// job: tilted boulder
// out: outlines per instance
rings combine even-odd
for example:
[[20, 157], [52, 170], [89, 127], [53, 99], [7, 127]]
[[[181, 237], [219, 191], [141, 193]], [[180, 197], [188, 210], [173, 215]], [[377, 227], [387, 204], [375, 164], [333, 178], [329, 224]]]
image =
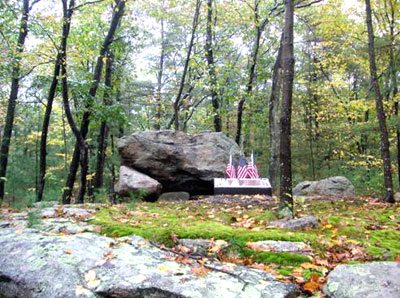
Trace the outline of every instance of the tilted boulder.
[[297, 196], [311, 196], [315, 195], [324, 196], [347, 197], [355, 196], [355, 190], [350, 180], [345, 177], [341, 176], [337, 176], [317, 181], [305, 181], [298, 184], [293, 190], [293, 194]]
[[150, 177], [135, 170], [125, 166], [120, 166], [120, 173], [119, 180], [115, 186], [115, 190], [119, 195], [124, 196], [128, 196], [133, 193], [138, 192], [145, 192], [144, 195], [145, 197], [150, 199], [152, 198], [156, 199], [161, 192], [162, 186], [158, 181]]
[[213, 178], [224, 177], [227, 162], [231, 153], [236, 159], [240, 154], [240, 150], [237, 144], [231, 139], [222, 133], [208, 132], [202, 133], [192, 136], [183, 132], [167, 131], [147, 131], [145, 132], [139, 132], [119, 139], [118, 143], [118, 147], [121, 158], [121, 164], [136, 170], [153, 178], [160, 182], [163, 186], [163, 191], [185, 191], [191, 194], [209, 194], [213, 192]]

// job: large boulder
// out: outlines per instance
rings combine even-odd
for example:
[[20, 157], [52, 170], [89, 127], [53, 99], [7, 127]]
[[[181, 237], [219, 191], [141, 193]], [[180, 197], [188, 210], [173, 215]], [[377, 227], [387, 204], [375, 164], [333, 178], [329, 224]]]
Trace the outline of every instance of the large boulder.
[[131, 194], [139, 193], [143, 193], [144, 198], [148, 199], [157, 198], [162, 189], [162, 185], [156, 180], [150, 177], [135, 170], [125, 166], [121, 166], [120, 169], [119, 181], [115, 184], [115, 190], [119, 195], [124, 196], [128, 196]]
[[328, 281], [323, 290], [323, 291], [327, 297], [338, 298], [352, 298], [363, 297], [378, 298], [382, 297], [389, 298], [396, 298], [400, 297], [400, 263], [394, 262], [374, 262], [370, 263], [351, 265], [338, 265], [327, 277]]
[[237, 158], [240, 154], [240, 150], [237, 144], [231, 139], [222, 133], [205, 132], [192, 136], [182, 132], [168, 131], [148, 131], [144, 132], [139, 132], [119, 139], [118, 143], [118, 147], [121, 158], [121, 164], [136, 170], [153, 178], [160, 182], [163, 186], [164, 191], [188, 191], [191, 195], [198, 194], [211, 194], [213, 191], [213, 178], [220, 177], [224, 177], [227, 162], [230, 154]]
[[155, 247], [141, 237], [128, 237], [114, 239], [90, 233], [68, 234], [59, 235], [46, 233], [31, 229], [8, 228], [0, 228], [0, 297], [11, 297], [127, 297], [166, 297], [171, 298], [196, 297], [297, 297], [296, 286], [278, 281], [270, 273], [244, 267], [219, 263], [207, 263], [208, 269], [200, 267], [196, 261], [176, 262], [175, 255]]
[[350, 180], [345, 177], [341, 176], [337, 176], [317, 181], [305, 181], [298, 184], [293, 190], [293, 194], [297, 196], [315, 196], [313, 195], [322, 196], [347, 197], [355, 196], [355, 190]]

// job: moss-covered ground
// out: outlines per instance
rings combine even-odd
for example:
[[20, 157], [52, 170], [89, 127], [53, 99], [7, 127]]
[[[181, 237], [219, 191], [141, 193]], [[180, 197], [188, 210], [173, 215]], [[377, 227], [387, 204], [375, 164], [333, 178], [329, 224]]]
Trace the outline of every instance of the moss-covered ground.
[[[230, 245], [217, 256], [224, 261], [231, 261], [266, 269], [277, 273], [281, 278], [286, 277], [304, 284], [321, 276], [319, 281], [323, 282], [324, 275], [338, 263], [361, 262], [376, 260], [393, 260], [400, 256], [400, 204], [382, 204], [371, 198], [332, 200], [327, 199], [309, 200], [298, 198], [295, 204], [296, 217], [315, 215], [320, 222], [320, 228], [292, 231], [268, 227], [268, 223], [277, 219], [277, 202], [268, 205], [236, 204], [212, 204], [205, 201], [140, 203], [125, 205], [118, 205], [102, 209], [97, 213], [93, 222], [102, 227], [102, 233], [114, 237], [126, 236], [136, 234], [169, 247], [173, 246], [175, 238], [189, 238], [220, 239], [228, 241]], [[276, 240], [301, 241], [310, 245], [315, 253], [313, 258], [296, 254], [271, 252], [256, 252], [246, 248], [246, 243], [260, 240]]]

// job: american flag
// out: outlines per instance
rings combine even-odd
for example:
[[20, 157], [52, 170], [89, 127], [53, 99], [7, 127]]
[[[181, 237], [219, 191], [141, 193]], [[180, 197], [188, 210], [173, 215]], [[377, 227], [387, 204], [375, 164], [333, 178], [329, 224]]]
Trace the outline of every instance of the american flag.
[[237, 177], [238, 179], [245, 178], [248, 176], [247, 165], [245, 160], [242, 155], [239, 160], [239, 162], [237, 170]]
[[230, 155], [229, 163], [227, 165], [226, 170], [226, 174], [228, 178], [236, 178], [236, 173], [234, 165], [233, 167], [232, 159], [232, 155]]
[[259, 178], [258, 170], [256, 165], [254, 161], [254, 157], [253, 152], [251, 156], [251, 161], [248, 165], [247, 168], [247, 172], [249, 177], [255, 179], [255, 178]]

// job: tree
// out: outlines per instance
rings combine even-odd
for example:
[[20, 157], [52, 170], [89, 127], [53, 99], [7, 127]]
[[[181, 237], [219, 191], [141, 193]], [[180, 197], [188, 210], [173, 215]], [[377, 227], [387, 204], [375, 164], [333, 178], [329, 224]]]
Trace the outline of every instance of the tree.
[[[256, 79], [256, 70], [261, 39], [264, 30], [270, 18], [267, 17], [261, 21], [259, 11], [260, 0], [255, 0], [253, 11], [254, 17], [255, 37], [251, 54], [249, 67], [248, 70], [248, 81], [246, 87], [246, 93], [244, 97], [240, 100], [238, 104], [237, 117], [237, 128], [236, 135], [235, 139], [237, 144], [240, 144], [242, 133], [242, 118], [244, 107], [245, 102], [247, 97], [251, 96], [254, 86]], [[270, 11], [272, 11], [276, 8], [274, 8]]]
[[371, 86], [375, 94], [375, 103], [380, 132], [380, 139], [381, 157], [383, 162], [384, 174], [384, 183], [386, 191], [384, 200], [390, 203], [394, 203], [393, 190], [393, 185], [391, 167], [390, 149], [388, 132], [386, 124], [386, 116], [384, 111], [382, 95], [380, 89], [377, 73], [376, 61], [374, 43], [374, 34], [372, 20], [372, 14], [370, 0], [365, 0], [366, 17], [366, 21], [368, 33], [368, 48], [369, 58], [370, 78]]
[[15, 61], [13, 61], [11, 84], [11, 88], [8, 103], [6, 117], [0, 151], [0, 201], [4, 198], [5, 190], [5, 185], [10, 145], [14, 122], [16, 105], [18, 96], [20, 80], [21, 60], [21, 55], [24, 51], [25, 41], [28, 34], [28, 25], [29, 13], [33, 5], [39, 0], [33, 1], [31, 5], [29, 4], [29, 0], [24, 0], [21, 19], [20, 23], [18, 39], [16, 49]]
[[214, 129], [216, 132], [220, 132], [222, 128], [221, 118], [219, 109], [220, 107], [219, 99], [219, 95], [217, 91], [217, 80], [215, 68], [213, 46], [213, 0], [207, 0], [207, 16], [206, 39], [206, 43], [205, 47], [206, 53], [206, 57], [208, 68], [208, 72], [211, 91], [211, 100], [213, 108], [214, 117]]
[[269, 161], [269, 176], [272, 186], [275, 187], [278, 185], [279, 175], [279, 156], [280, 152], [279, 148], [280, 142], [280, 126], [279, 119], [281, 110], [280, 108], [281, 98], [282, 76], [282, 45], [283, 33], [282, 35], [277, 56], [273, 69], [272, 80], [271, 92], [269, 104], [269, 117], [268, 121], [269, 127], [269, 150], [270, 154]]
[[[96, 168], [95, 176], [93, 186], [96, 190], [103, 186], [104, 166], [106, 157], [106, 153], [109, 130], [109, 126], [104, 119], [101, 123], [99, 131], [98, 140]], [[106, 106], [112, 106], [111, 94], [112, 84], [113, 62], [114, 58], [112, 52], [109, 52], [106, 58], [105, 77], [105, 86], [106, 88], [103, 99], [103, 104]]]
[[[63, 25], [61, 39], [59, 47], [57, 50], [57, 55], [54, 67], [54, 70], [52, 80], [47, 98], [46, 107], [42, 127], [40, 143], [40, 153], [38, 185], [37, 196], [36, 200], [40, 201], [42, 200], [45, 184], [46, 167], [47, 145], [47, 140], [51, 114], [53, 106], [53, 102], [55, 97], [59, 78], [62, 60], [62, 51], [66, 51], [67, 46], [67, 42], [69, 34], [69, 29], [74, 8], [74, 1], [70, 1], [69, 7], [67, 10], [63, 10]], [[63, 2], [63, 6], [67, 4]]]
[[66, 185], [63, 195], [63, 203], [68, 205], [71, 201], [72, 190], [75, 181], [79, 163], [81, 164], [81, 183], [79, 193], [77, 199], [78, 202], [83, 203], [86, 190], [88, 167], [88, 146], [86, 142], [86, 138], [88, 133], [92, 108], [100, 81], [101, 76], [104, 63], [104, 59], [114, 39], [114, 36], [119, 23], [123, 15], [126, 2], [126, 0], [119, 0], [113, 9], [113, 14], [111, 19], [110, 26], [102, 44], [98, 58], [94, 70], [92, 84], [89, 91], [89, 98], [86, 103], [85, 110], [83, 114], [80, 129], [79, 131], [84, 141], [82, 145], [78, 137], [74, 149], [73, 157], [71, 162]]
[[280, 191], [280, 202], [281, 208], [290, 208], [291, 214], [293, 215], [292, 179], [291, 148], [291, 128], [292, 106], [293, 85], [294, 73], [294, 61], [293, 38], [294, 12], [294, 3], [290, 0], [285, 0], [285, 17], [282, 48], [282, 69], [283, 73], [282, 80], [282, 110], [280, 123], [281, 127], [280, 142]]
[[173, 104], [174, 115], [173, 119], [174, 121], [174, 126], [175, 130], [180, 130], [179, 121], [179, 111], [182, 94], [185, 86], [185, 82], [189, 67], [189, 63], [191, 58], [192, 50], [194, 43], [196, 31], [199, 23], [200, 10], [201, 4], [201, 0], [196, 0], [196, 5], [192, 23], [191, 35], [189, 43], [187, 49], [186, 58], [184, 62], [184, 68], [182, 73], [178, 91]]

